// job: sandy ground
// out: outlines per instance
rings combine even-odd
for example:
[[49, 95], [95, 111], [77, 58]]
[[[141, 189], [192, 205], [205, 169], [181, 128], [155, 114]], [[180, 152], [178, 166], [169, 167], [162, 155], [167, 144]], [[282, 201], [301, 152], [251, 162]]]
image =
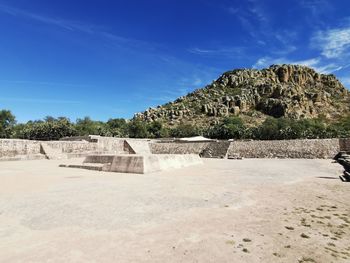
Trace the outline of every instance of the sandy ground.
[[219, 160], [207, 159], [203, 165], [170, 171], [145, 175], [108, 173], [58, 167], [59, 161], [40, 160], [36, 161], [0, 162], [0, 262], [193, 262], [350, 262], [350, 183], [343, 183], [337, 178], [343, 169], [329, 160], [248, 160]]

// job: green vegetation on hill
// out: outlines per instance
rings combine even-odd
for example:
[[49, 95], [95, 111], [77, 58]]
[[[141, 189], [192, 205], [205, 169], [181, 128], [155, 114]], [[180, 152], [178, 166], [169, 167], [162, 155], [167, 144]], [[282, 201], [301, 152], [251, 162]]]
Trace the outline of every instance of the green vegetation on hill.
[[341, 118], [343, 114], [350, 114], [350, 92], [331, 74], [327, 75], [318, 73], [313, 69], [304, 66], [292, 65], [273, 65], [267, 68], [259, 70], [253, 69], [238, 69], [224, 73], [216, 80], [202, 89], [198, 89], [171, 102], [148, 109], [143, 112], [135, 114], [134, 118], [147, 122], [160, 121], [172, 128], [182, 123], [193, 124], [206, 128], [222, 121], [225, 117], [240, 116], [248, 125], [255, 126], [261, 124], [267, 117], [284, 118], [296, 120], [303, 119], [315, 119], [323, 117], [326, 122], [332, 122]]
[[247, 127], [239, 117], [232, 117], [230, 118], [226, 118], [222, 123], [218, 124], [213, 127], [208, 129], [207, 135], [212, 138], [225, 139], [245, 139], [268, 140], [300, 139], [332, 138], [350, 137], [350, 117], [343, 118], [334, 123], [326, 124], [322, 118], [314, 119], [307, 119], [297, 120], [282, 118], [277, 118], [269, 117], [261, 124], [255, 127]]
[[57, 140], [64, 137], [76, 136], [93, 135], [139, 138], [164, 138], [175, 137], [179, 138], [200, 135], [216, 139], [248, 139], [267, 140], [329, 138], [350, 137], [350, 114], [344, 117], [335, 122], [327, 124], [323, 118], [294, 120], [294, 119], [268, 117], [260, 124], [256, 126], [247, 125], [239, 116], [227, 117], [216, 124], [206, 128], [187, 123], [183, 123], [171, 128], [158, 121], [149, 123], [135, 119], [128, 121], [124, 119], [111, 119], [105, 122], [91, 120], [88, 116], [82, 119], [78, 119], [75, 123], [64, 117], [57, 118], [49, 117], [44, 118], [44, 120], [30, 121], [24, 124], [16, 124], [15, 117], [9, 110], [2, 110], [0, 113], [0, 138], [13, 138], [37, 140]]

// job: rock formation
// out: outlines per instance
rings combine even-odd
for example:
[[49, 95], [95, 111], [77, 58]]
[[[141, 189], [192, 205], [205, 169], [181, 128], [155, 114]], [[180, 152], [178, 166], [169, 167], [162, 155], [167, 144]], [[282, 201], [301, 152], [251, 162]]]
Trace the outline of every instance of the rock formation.
[[135, 114], [134, 118], [150, 122], [158, 120], [170, 125], [175, 125], [181, 122], [188, 123], [194, 123], [204, 126], [216, 123], [225, 116], [240, 116], [248, 122], [253, 124], [262, 121], [268, 116], [294, 118], [292, 119], [325, 117], [331, 120], [339, 118], [342, 114], [350, 112], [350, 93], [332, 74], [328, 75], [318, 73], [314, 70], [305, 66], [291, 65], [273, 65], [268, 68], [260, 70], [252, 69], [237, 69], [225, 73], [211, 84], [186, 95], [164, 105], [149, 109], [142, 113]]

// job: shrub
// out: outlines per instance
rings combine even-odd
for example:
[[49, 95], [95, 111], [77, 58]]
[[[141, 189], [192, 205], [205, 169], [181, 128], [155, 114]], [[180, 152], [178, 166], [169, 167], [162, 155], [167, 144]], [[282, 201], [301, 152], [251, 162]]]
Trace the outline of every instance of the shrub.
[[246, 137], [247, 129], [243, 122], [241, 118], [237, 117], [228, 117], [224, 119], [222, 123], [214, 125], [213, 127], [209, 129], [207, 133], [209, 137], [213, 138], [222, 139], [241, 139]]
[[51, 121], [41, 122], [29, 122], [23, 126], [23, 132], [21, 132], [21, 136], [25, 139], [40, 140], [57, 140], [64, 137], [74, 136], [78, 134], [72, 123], [68, 119], [62, 118], [64, 119], [60, 119]]
[[197, 127], [191, 124], [187, 124], [181, 123], [176, 127], [171, 129], [170, 131], [170, 135], [173, 137], [180, 138], [187, 137], [191, 137], [195, 136], [202, 135], [202, 131]]
[[149, 134], [147, 130], [146, 124], [140, 120], [134, 119], [128, 123], [128, 133], [130, 138], [145, 138], [149, 137]]
[[1, 110], [0, 113], [0, 138], [10, 138], [12, 134], [14, 125], [16, 124], [15, 116], [8, 110]]

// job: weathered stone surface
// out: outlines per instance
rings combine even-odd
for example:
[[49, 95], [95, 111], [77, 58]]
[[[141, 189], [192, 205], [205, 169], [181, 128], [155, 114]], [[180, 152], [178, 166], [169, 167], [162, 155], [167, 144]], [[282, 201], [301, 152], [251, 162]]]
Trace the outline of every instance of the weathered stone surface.
[[204, 126], [231, 115], [252, 116], [259, 122], [259, 118], [263, 120], [266, 116], [283, 117], [296, 119], [305, 118], [315, 118], [321, 116], [326, 116], [330, 119], [335, 119], [346, 113], [350, 113], [350, 98], [349, 91], [338, 81], [334, 75], [328, 75], [320, 74], [308, 67], [293, 65], [273, 65], [268, 68], [260, 70], [250, 69], [239, 69], [227, 72], [211, 84], [202, 89], [198, 89], [193, 92], [174, 101], [155, 108], [150, 108], [144, 112], [135, 114], [135, 118], [150, 122], [157, 120], [162, 121], [167, 124], [185, 122], [195, 123]]
[[227, 156], [227, 152], [230, 145], [230, 142], [228, 141], [219, 141], [215, 142], [210, 142], [206, 148], [200, 153], [200, 156], [203, 158], [226, 158]]
[[90, 136], [90, 141], [41, 141], [12, 139], [0, 139], [0, 160], [13, 160], [50, 159], [62, 159], [80, 157], [84, 157], [89, 154], [94, 153], [126, 154], [150, 154], [149, 143], [150, 140], [144, 139], [131, 139], [96, 136]]
[[195, 154], [177, 155], [179, 154], [160, 154], [156, 155], [152, 154], [145, 154], [141, 155], [135, 154], [127, 154], [123, 155], [94, 155], [86, 157], [83, 164], [63, 164], [59, 167], [76, 168], [110, 172], [129, 173], [144, 174], [172, 169], [187, 167], [193, 165], [198, 165], [203, 163], [199, 156]]
[[341, 147], [338, 139], [305, 139], [303, 140], [286, 140], [264, 141], [236, 141], [232, 142], [228, 150], [228, 156], [238, 156], [246, 158], [299, 158], [314, 159], [318, 158], [323, 159], [331, 159], [340, 151]]
[[[226, 141], [212, 142], [161, 142], [154, 140], [129, 139], [105, 137], [96, 136], [94, 138], [95, 142], [65, 141], [44, 142], [59, 152], [68, 156], [81, 157], [91, 154], [107, 154], [111, 155], [120, 154], [133, 154], [137, 153], [146, 154], [196, 154], [205, 157], [221, 157], [226, 155], [231, 156], [239, 156], [249, 158], [333, 158], [339, 151], [350, 152], [350, 139], [326, 139], [304, 140], [263, 141], [238, 141], [230, 142]], [[40, 144], [43, 142], [26, 140], [0, 139], [0, 160], [44, 159], [45, 155], [40, 152]], [[92, 158], [86, 160], [89, 163], [96, 163]], [[101, 162], [100, 158], [97, 162]]]
[[209, 146], [210, 142], [195, 142], [191, 143], [187, 142], [159, 142], [157, 143], [155, 142], [150, 144], [150, 147], [152, 154], [197, 154], [199, 155], [203, 150]]
[[79, 141], [49, 141], [45, 142], [29, 140], [11, 139], [0, 139], [0, 160], [10, 160], [33, 159], [42, 159], [46, 158], [57, 159], [70, 157], [71, 155], [75, 155], [85, 153], [94, 152], [98, 151], [98, 144], [94, 143]]
[[218, 157], [225, 156], [251, 158], [305, 158], [309, 159], [324, 158], [332, 158], [340, 151], [350, 151], [350, 139], [305, 139], [303, 140], [286, 140], [264, 141], [236, 141], [230, 142], [226, 141], [212, 142], [195, 142], [187, 143], [169, 142], [165, 143], [153, 142], [150, 145], [151, 152], [154, 154], [199, 154], [204, 157]]

